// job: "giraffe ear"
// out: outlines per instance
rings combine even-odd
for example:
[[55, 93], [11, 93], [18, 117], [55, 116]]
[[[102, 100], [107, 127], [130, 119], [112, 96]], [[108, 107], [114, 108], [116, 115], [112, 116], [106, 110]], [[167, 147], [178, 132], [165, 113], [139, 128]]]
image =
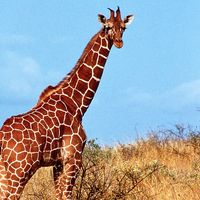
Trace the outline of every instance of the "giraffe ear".
[[129, 15], [124, 18], [124, 22], [126, 26], [131, 24], [134, 19], [134, 16], [133, 15]]
[[106, 22], [106, 17], [104, 15], [100, 14], [98, 14], [98, 19], [100, 23], [104, 26]]

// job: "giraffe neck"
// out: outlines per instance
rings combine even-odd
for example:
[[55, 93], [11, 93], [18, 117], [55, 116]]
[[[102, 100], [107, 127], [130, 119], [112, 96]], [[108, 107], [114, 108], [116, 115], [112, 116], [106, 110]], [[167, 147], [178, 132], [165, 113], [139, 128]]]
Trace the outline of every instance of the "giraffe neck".
[[41, 105], [50, 98], [54, 98], [53, 96], [59, 94], [61, 100], [65, 102], [69, 109], [72, 114], [81, 120], [83, 116], [90, 104], [95, 94], [99, 84], [104, 68], [106, 62], [111, 48], [113, 44], [111, 40], [107, 38], [105, 33], [103, 29], [93, 36], [93, 37], [87, 45], [82, 54], [82, 55], [75, 66], [71, 71], [59, 84], [54, 87], [49, 85], [41, 94], [38, 102], [36, 106], [40, 106]]
[[107, 38], [103, 30], [101, 30], [92, 38], [86, 47], [76, 65], [63, 81], [59, 84], [62, 84], [63, 97], [66, 102], [67, 100], [69, 105], [70, 103], [73, 111], [74, 109], [75, 114], [81, 118], [84, 114], [89, 106], [95, 94], [99, 84], [104, 68], [107, 59], [112, 45], [112, 41]]

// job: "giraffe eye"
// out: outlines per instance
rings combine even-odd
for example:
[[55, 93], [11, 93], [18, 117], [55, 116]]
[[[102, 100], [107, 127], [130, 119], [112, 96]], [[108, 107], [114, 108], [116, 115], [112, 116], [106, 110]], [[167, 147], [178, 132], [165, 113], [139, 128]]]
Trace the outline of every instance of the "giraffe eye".
[[109, 33], [107, 32], [109, 31], [113, 28], [109, 26], [105, 26], [104, 28], [105, 32]]
[[106, 25], [105, 29], [109, 30], [113, 28], [111, 26], [107, 26]]
[[124, 27], [121, 27], [122, 32], [123, 31], [127, 30], [126, 29], [125, 25]]

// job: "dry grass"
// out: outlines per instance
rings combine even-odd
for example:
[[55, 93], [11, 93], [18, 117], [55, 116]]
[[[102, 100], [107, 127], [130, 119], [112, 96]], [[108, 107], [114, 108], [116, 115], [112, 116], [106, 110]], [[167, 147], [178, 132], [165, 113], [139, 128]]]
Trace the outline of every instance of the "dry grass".
[[[74, 199], [81, 200], [135, 200], [196, 200], [200, 199], [200, 133], [181, 126], [176, 126], [175, 130], [168, 130], [152, 132], [148, 139], [144, 140], [139, 140], [134, 144], [119, 145], [114, 147], [101, 147], [93, 140], [88, 142], [84, 154], [84, 163], [74, 188]], [[25, 200], [55, 200], [52, 172], [52, 168], [43, 168], [37, 172], [25, 188], [22, 199]]]

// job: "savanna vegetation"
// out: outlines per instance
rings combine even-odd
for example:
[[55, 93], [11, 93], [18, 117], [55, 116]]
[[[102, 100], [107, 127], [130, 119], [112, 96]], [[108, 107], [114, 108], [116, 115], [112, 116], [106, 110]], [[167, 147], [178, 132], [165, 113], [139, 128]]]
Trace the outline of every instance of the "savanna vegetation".
[[[121, 144], [111, 147], [101, 147], [96, 140], [89, 140], [84, 152], [84, 161], [82, 169], [80, 172], [74, 188], [74, 199], [81, 200], [196, 200], [200, 199], [200, 131], [196, 130], [180, 125], [176, 125], [174, 129], [166, 130], [151, 131], [147, 139], [139, 139], [131, 144]], [[55, 200], [55, 193], [53, 181], [52, 168], [41, 168], [32, 178], [27, 185], [21, 199], [26, 200]]]

